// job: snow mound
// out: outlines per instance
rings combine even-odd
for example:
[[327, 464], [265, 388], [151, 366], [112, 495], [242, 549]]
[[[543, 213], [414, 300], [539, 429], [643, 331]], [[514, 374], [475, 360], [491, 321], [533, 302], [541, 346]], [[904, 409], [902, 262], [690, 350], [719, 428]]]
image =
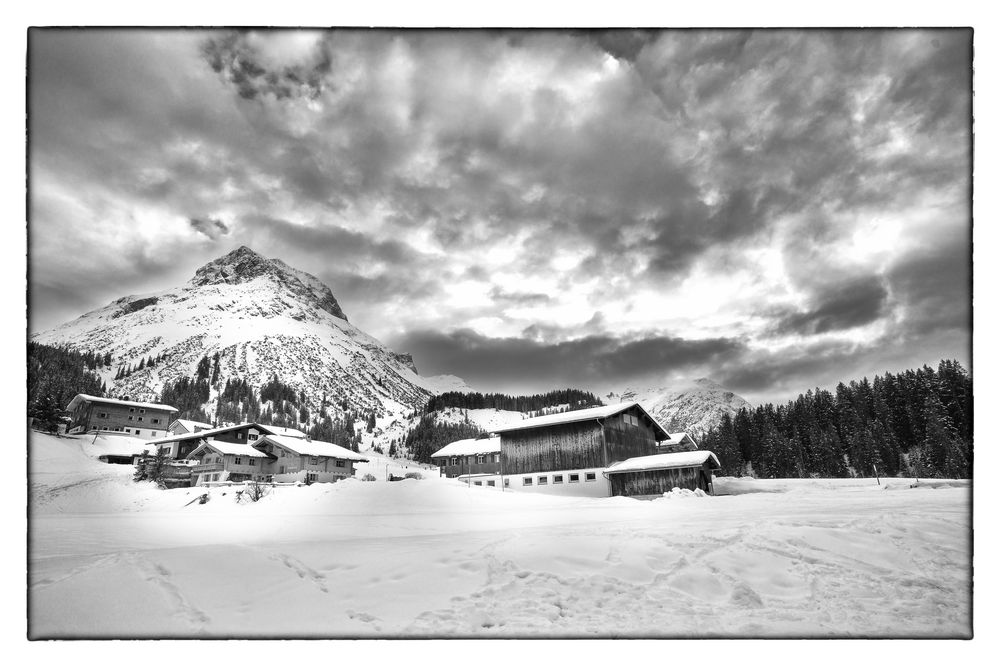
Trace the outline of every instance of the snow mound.
[[699, 488], [693, 490], [687, 489], [682, 489], [678, 487], [674, 487], [671, 491], [662, 494], [662, 498], [668, 500], [683, 498], [700, 498], [711, 497], [706, 492]]

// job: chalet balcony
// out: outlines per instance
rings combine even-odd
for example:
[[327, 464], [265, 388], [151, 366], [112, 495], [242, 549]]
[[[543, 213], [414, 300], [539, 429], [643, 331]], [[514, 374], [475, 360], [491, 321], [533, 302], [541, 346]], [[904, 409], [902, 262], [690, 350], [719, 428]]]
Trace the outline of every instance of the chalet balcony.
[[216, 463], [202, 464], [191, 467], [191, 472], [192, 476], [202, 473], [207, 473], [220, 471], [224, 471], [224, 464], [220, 462]]

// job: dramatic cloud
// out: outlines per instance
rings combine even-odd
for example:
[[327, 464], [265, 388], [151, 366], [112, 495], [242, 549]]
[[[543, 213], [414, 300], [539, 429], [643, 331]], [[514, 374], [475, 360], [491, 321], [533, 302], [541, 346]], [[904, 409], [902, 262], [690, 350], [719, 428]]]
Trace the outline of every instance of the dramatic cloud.
[[208, 218], [208, 219], [193, 218], [189, 220], [190, 227], [196, 231], [204, 235], [213, 240], [217, 239], [221, 236], [229, 233], [229, 228], [222, 220]]
[[[970, 365], [971, 31], [965, 30], [669, 30], [568, 31], [296, 30], [254, 31], [32, 30], [29, 39], [31, 328], [41, 330], [120, 296], [182, 284], [200, 265], [242, 244], [316, 275], [329, 284], [355, 324], [415, 357], [419, 368], [463, 376], [485, 390], [502, 383], [528, 390], [577, 383], [609, 386], [647, 376], [659, 384], [696, 374], [727, 381], [754, 400], [858, 375], [956, 358]], [[640, 352], [649, 366], [629, 364]]]

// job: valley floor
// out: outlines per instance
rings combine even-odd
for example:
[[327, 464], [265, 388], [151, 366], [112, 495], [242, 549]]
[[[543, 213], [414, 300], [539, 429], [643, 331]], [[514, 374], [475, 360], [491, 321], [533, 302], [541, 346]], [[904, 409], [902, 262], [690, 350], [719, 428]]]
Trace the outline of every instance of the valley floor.
[[971, 562], [970, 488], [967, 482], [912, 485], [912, 480], [791, 480], [718, 480], [716, 498], [673, 494], [658, 500], [560, 498], [467, 486], [445, 479], [337, 483], [278, 489], [257, 504], [236, 504], [232, 488], [212, 489], [209, 503], [185, 505], [202, 491], [191, 489], [159, 490], [147, 483], [131, 483], [131, 467], [100, 464], [88, 458], [77, 440], [32, 434], [29, 553], [29, 631], [31, 637], [709, 637], [967, 637], [971, 635]]

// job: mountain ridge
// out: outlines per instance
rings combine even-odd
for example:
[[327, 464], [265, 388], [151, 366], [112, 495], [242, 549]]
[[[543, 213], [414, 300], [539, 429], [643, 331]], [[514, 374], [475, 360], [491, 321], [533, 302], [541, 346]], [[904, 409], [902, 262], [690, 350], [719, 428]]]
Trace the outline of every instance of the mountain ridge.
[[121, 379], [103, 375], [111, 394], [153, 400], [166, 384], [193, 375], [201, 358], [220, 354], [220, 385], [230, 378], [241, 378], [258, 387], [275, 375], [298, 391], [305, 391], [310, 408], [319, 410], [324, 397], [330, 402], [343, 401], [358, 410], [396, 413], [417, 408], [431, 395], [449, 390], [469, 390], [464, 381], [453, 376], [421, 377], [411, 355], [394, 351], [349, 322], [331, 289], [312, 275], [289, 266], [280, 259], [268, 259], [245, 245], [199, 267], [184, 285], [159, 292], [124, 296], [64, 324], [30, 336], [34, 342], [112, 353], [115, 365], [137, 365], [149, 356], [162, 356], [164, 361], [151, 368], [142, 368]]

